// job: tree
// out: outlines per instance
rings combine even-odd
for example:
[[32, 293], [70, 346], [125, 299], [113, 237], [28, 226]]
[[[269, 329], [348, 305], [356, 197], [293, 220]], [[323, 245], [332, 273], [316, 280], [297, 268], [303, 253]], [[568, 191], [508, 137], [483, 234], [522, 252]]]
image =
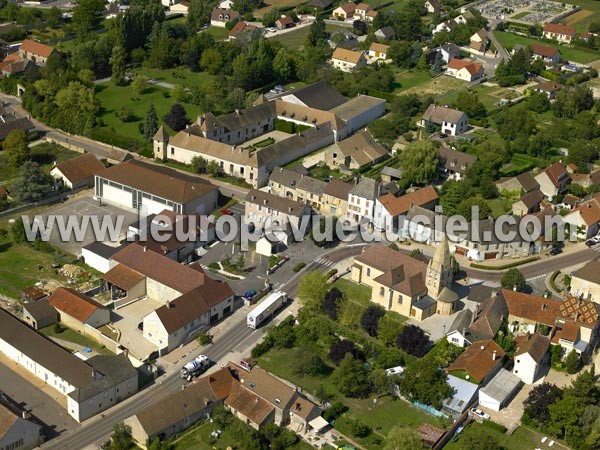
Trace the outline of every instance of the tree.
[[179, 103], [175, 103], [171, 108], [170, 112], [164, 117], [164, 121], [169, 127], [175, 131], [179, 131], [184, 129], [189, 122], [186, 116], [185, 109]]
[[131, 427], [122, 423], [118, 423], [113, 426], [113, 431], [110, 437], [108, 445], [102, 447], [107, 450], [129, 450], [135, 447], [135, 442], [131, 434]]
[[3, 143], [2, 148], [10, 164], [14, 167], [19, 167], [30, 158], [30, 150], [28, 146], [27, 137], [25, 131], [21, 130], [12, 130], [7, 136]]
[[353, 23], [353, 28], [354, 32], [358, 35], [363, 35], [367, 33], [367, 25], [364, 21], [360, 20], [354, 20]]
[[22, 218], [18, 217], [10, 226], [9, 233], [11, 241], [15, 244], [23, 243], [27, 241], [27, 237], [24, 226]]
[[112, 72], [111, 78], [114, 84], [119, 86], [125, 84], [125, 68], [126, 54], [125, 49], [121, 46], [115, 46], [112, 51], [112, 55], [110, 59], [111, 66]]
[[516, 286], [516, 290], [520, 292], [523, 291], [526, 285], [526, 281], [523, 275], [519, 270], [515, 268], [511, 268], [504, 274], [501, 280], [501, 286], [506, 289], [514, 289]]
[[550, 419], [549, 406], [555, 403], [562, 397], [563, 391], [557, 386], [547, 382], [542, 383], [542, 384], [535, 386], [530, 392], [526, 400], [523, 402], [525, 411], [530, 418], [536, 421], [540, 424], [543, 424]]
[[38, 163], [30, 161], [26, 161], [20, 168], [19, 177], [12, 187], [11, 194], [17, 202], [28, 202], [37, 201], [51, 191], [54, 185], [54, 180], [50, 175], [41, 169]]
[[272, 64], [274, 73], [276, 78], [279, 82], [283, 82], [289, 79], [292, 73], [292, 60], [285, 47], [281, 47], [278, 51], [273, 60]]
[[150, 103], [146, 115], [143, 125], [143, 134], [146, 139], [152, 139], [158, 130], [159, 126], [157, 113], [153, 103]]
[[316, 270], [310, 272], [303, 276], [298, 285], [298, 296], [302, 301], [304, 306], [309, 309], [316, 310], [322, 309], [323, 302], [328, 290], [327, 280], [324, 274]]
[[429, 358], [421, 358], [413, 361], [407, 365], [401, 379], [399, 380], [398, 385], [401, 393], [407, 398], [431, 405], [435, 408], [440, 408], [443, 400], [447, 398], [454, 390], [447, 384], [445, 373], [440, 370], [436, 362]]
[[349, 424], [350, 430], [353, 436], [358, 437], [366, 437], [373, 431], [370, 427], [363, 422], [358, 419], [351, 419]]
[[463, 199], [456, 207], [456, 214], [464, 218], [468, 221], [474, 220], [474, 208], [478, 208], [478, 217], [481, 219], [485, 219], [491, 215], [491, 209], [485, 199], [481, 196], [476, 196]]
[[369, 386], [365, 381], [368, 376], [368, 372], [363, 363], [353, 358], [351, 354], [346, 354], [338, 367], [333, 374], [333, 381], [339, 389], [341, 393], [351, 398], [364, 397], [369, 393]]
[[452, 105], [457, 109], [464, 112], [471, 118], [480, 118], [485, 117], [486, 113], [485, 106], [481, 102], [477, 94], [466, 91], [461, 91], [461, 92]]
[[206, 170], [206, 166], [207, 164], [206, 159], [200, 156], [194, 156], [191, 161], [190, 166], [195, 173], [201, 173]]
[[188, 10], [187, 23], [189, 28], [193, 33], [197, 30], [202, 26], [209, 23], [211, 10], [209, 2], [206, 0], [191, 0], [189, 9]]
[[72, 20], [80, 36], [85, 36], [95, 29], [98, 23], [101, 14], [104, 9], [104, 5], [102, 0], [79, 0], [73, 12], [73, 18]]
[[137, 95], [141, 95], [144, 91], [148, 84], [149, 79], [145, 75], [139, 74], [137, 75], [136, 75], [131, 84], [132, 89], [136, 92]]
[[420, 436], [416, 431], [408, 427], [395, 425], [388, 433], [384, 450], [421, 450], [425, 448]]
[[369, 383], [374, 393], [381, 395], [387, 395], [385, 394], [393, 395], [394, 385], [394, 377], [389, 376], [387, 372], [383, 369], [374, 369], [369, 375]]
[[61, 20], [61, 12], [59, 8], [55, 5], [48, 11], [48, 12], [46, 16], [46, 22], [50, 28], [58, 28], [59, 25]]
[[527, 100], [527, 105], [528, 109], [537, 113], [541, 114], [550, 109], [550, 102], [546, 94], [538, 92], [533, 92]]
[[402, 329], [400, 323], [393, 316], [389, 311], [384, 316], [379, 319], [378, 326], [377, 337], [385, 344], [389, 346], [394, 344], [397, 340], [398, 336]]
[[361, 318], [361, 326], [369, 335], [373, 337], [377, 336], [379, 320], [385, 315], [385, 310], [381, 306], [377, 305], [371, 305], [366, 308]]
[[340, 305], [343, 300], [343, 295], [341, 291], [336, 287], [332, 287], [326, 294], [324, 298], [322, 309], [325, 314], [332, 320], [337, 320], [338, 316], [338, 309]]
[[281, 14], [277, 8], [270, 8], [263, 16], [263, 18], [262, 23], [265, 28], [272, 27], [274, 27], [276, 22], [280, 17]]
[[315, 47], [321, 45], [325, 41], [326, 37], [326, 28], [324, 20], [321, 15], [317, 15], [316, 19], [310, 26], [309, 30], [309, 34], [307, 40], [310, 46]]
[[360, 359], [361, 355], [354, 342], [347, 340], [344, 339], [340, 340], [336, 340], [331, 344], [328, 356], [336, 365], [339, 365], [348, 353], [357, 359]]
[[580, 367], [580, 360], [579, 355], [575, 349], [572, 349], [569, 353], [565, 359], [565, 367], [567, 371], [569, 374], [573, 374], [577, 373]]
[[397, 338], [397, 346], [409, 354], [417, 357], [421, 357], [425, 355], [430, 347], [429, 338], [421, 328], [415, 325], [405, 325]]
[[437, 149], [432, 141], [421, 141], [414, 144], [410, 144], [404, 149], [400, 155], [400, 166], [402, 173], [402, 181], [406, 186], [414, 184], [420, 185], [424, 185], [428, 184], [437, 177], [437, 173], [439, 162]]

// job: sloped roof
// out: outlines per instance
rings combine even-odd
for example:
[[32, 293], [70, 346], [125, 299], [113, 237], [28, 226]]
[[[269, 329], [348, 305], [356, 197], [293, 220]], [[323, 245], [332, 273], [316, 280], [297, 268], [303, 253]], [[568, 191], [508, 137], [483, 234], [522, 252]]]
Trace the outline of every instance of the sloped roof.
[[105, 306], [99, 303], [82, 293], [70, 288], [59, 287], [48, 299], [49, 304], [58, 310], [65, 313], [81, 322], [85, 322], [98, 309], [107, 310]]
[[227, 283], [211, 279], [210, 277], [206, 276], [203, 284], [185, 293], [179, 297], [162, 306], [155, 311], [164, 327], [169, 334], [181, 329], [193, 320], [211, 311], [213, 307], [233, 296], [234, 292]]
[[279, 97], [295, 96], [295, 97], [308, 107], [323, 111], [327, 111], [348, 101], [348, 99], [341, 95], [334, 87], [323, 81], [300, 87], [280, 95]]
[[342, 181], [338, 179], [333, 179], [328, 182], [323, 192], [325, 194], [346, 201], [348, 197], [348, 193], [352, 190], [353, 186], [351, 183], [347, 183]]
[[378, 194], [380, 185], [377, 181], [370, 178], [363, 177], [358, 180], [357, 183], [350, 192], [350, 194], [365, 199], [374, 201]]
[[345, 2], [347, 3], [343, 3], [338, 7], [342, 9], [347, 13], [345, 14], [353, 14], [356, 9], [357, 5], [355, 3], [351, 2]]
[[544, 32], [554, 33], [571, 36], [575, 34], [575, 27], [549, 22], [547, 22], [544, 27]]
[[25, 311], [33, 318], [38, 322], [44, 319], [49, 318], [56, 318], [57, 314], [56, 310], [50, 305], [47, 298], [43, 298], [37, 301], [23, 304], [23, 310]]
[[229, 22], [234, 20], [239, 19], [240, 15], [239, 12], [232, 10], [228, 10], [216, 8], [211, 12], [211, 21]]
[[540, 83], [535, 86], [534, 87], [535, 90], [539, 90], [551, 93], [558, 91], [564, 88], [565, 86], [561, 84], [551, 80], [550, 80]]
[[131, 289], [145, 279], [145, 276], [121, 264], [118, 264], [102, 276], [102, 279], [126, 291]]
[[83, 155], [69, 160], [63, 161], [53, 166], [58, 169], [62, 175], [72, 183], [76, 183], [80, 181], [93, 176], [106, 168], [92, 153], [87, 153]]
[[422, 117], [423, 120], [430, 120], [437, 124], [444, 122], [457, 123], [465, 114], [461, 111], [446, 107], [433, 104], [431, 104], [424, 113]]
[[597, 223], [600, 223], [600, 193], [593, 198], [583, 203], [578, 207], [573, 210], [567, 214], [567, 217], [575, 214], [579, 213], [582, 219], [587, 226], [591, 226]]
[[572, 296], [566, 295], [560, 304], [559, 313], [560, 318], [571, 321], [589, 328], [594, 328], [598, 320], [600, 312], [600, 304], [593, 302], [583, 300]]
[[389, 52], [390, 46], [376, 42], [373, 42], [369, 48], [369, 50], [377, 52], [386, 54]]
[[306, 206], [299, 202], [287, 198], [281, 197], [256, 189], [250, 189], [246, 197], [246, 202], [264, 206], [289, 215], [299, 217], [303, 215], [306, 211]]
[[532, 43], [534, 44], [530, 44], [531, 48], [532, 48], [534, 55], [538, 55], [543, 57], [552, 58], [558, 53], [560, 53], [560, 51], [556, 48], [540, 44]]
[[518, 201], [523, 202], [523, 203], [527, 208], [531, 208], [539, 204], [544, 198], [544, 194], [540, 191], [534, 191], [527, 193], [521, 197]]
[[572, 276], [596, 284], [600, 284], [600, 258], [590, 261], [581, 268], [574, 272]]
[[24, 51], [47, 58], [55, 51], [55, 48], [32, 40], [27, 39], [22, 42], [18, 50]]
[[496, 335], [501, 327], [502, 321], [508, 318], [508, 307], [506, 302], [503, 297], [495, 295], [484, 300], [478, 307], [475, 313], [470, 329], [473, 339], [480, 340], [493, 339]]
[[297, 395], [296, 390], [286, 383], [268, 372], [263, 368], [256, 366], [252, 368], [249, 372], [234, 365], [229, 365], [236, 368], [237, 377], [244, 388], [253, 393], [272, 405], [284, 409], [295, 399]]
[[372, 163], [387, 155], [387, 151], [380, 145], [376, 142], [368, 131], [361, 131], [337, 143], [338, 147], [345, 157], [349, 157], [354, 160], [360, 166]]
[[97, 172], [97, 176], [156, 195], [165, 199], [184, 204], [208, 193], [218, 189], [215, 185], [199, 177], [182, 173], [170, 168], [155, 165], [136, 160], [131, 160]]
[[473, 342], [446, 370], [449, 373], [458, 370], [463, 370], [470, 374], [477, 382], [481, 382], [497, 365], [501, 364], [502, 359], [505, 355], [504, 350], [496, 343], [492, 340], [485, 340]]
[[225, 401], [225, 404], [245, 417], [255, 424], [261, 425], [276, 408], [270, 403], [244, 388], [240, 382], [234, 380], [232, 386], [230, 394]]
[[411, 297], [422, 293], [427, 290], [424, 277], [425, 264], [414, 264], [418, 262], [414, 260], [411, 265], [407, 264], [401, 265], [396, 267], [391, 270], [386, 272], [374, 279], [374, 281], [394, 290], [405, 294]]
[[519, 336], [516, 339], [516, 347], [515, 356], [517, 356], [528, 353], [537, 363], [540, 363], [547, 352], [550, 345], [550, 339], [539, 334], [535, 334], [529, 335]]
[[454, 171], [458, 173], [465, 174], [470, 167], [477, 161], [477, 156], [455, 150], [442, 144], [438, 151], [439, 158], [445, 169]]
[[386, 194], [378, 198], [378, 200], [391, 216], [395, 217], [399, 215], [406, 214], [412, 205], [423, 206], [439, 199], [439, 197], [434, 187], [430, 185], [398, 197], [396, 197], [391, 194]]
[[228, 368], [223, 368], [215, 372], [199, 379], [182, 390], [178, 391], [161, 401], [139, 412], [136, 416], [146, 433], [150, 436], [156, 435], [181, 421], [202, 411], [211, 403], [221, 400], [229, 394], [233, 380]]
[[529, 294], [522, 293], [502, 288], [501, 292], [508, 306], [509, 314], [516, 317], [531, 320], [545, 325], [554, 326], [556, 320], [560, 313], [560, 309], [561, 303], [554, 300]]
[[342, 61], [353, 64], [358, 64], [363, 56], [363, 51], [357, 51], [346, 49], [341, 47], [337, 47], [334, 51], [332, 55], [332, 59]]
[[555, 187], [558, 187], [561, 179], [569, 175], [564, 165], [560, 162], [557, 162], [546, 168], [543, 172], [547, 175]]

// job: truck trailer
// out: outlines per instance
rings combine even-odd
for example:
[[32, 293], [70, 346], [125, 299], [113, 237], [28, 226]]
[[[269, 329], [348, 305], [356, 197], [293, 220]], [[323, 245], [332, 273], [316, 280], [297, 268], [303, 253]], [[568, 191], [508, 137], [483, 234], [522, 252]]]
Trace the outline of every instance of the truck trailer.
[[279, 291], [275, 291], [255, 308], [247, 315], [247, 326], [256, 329], [264, 322], [273, 316], [276, 311], [286, 303], [287, 299], [286, 293]]

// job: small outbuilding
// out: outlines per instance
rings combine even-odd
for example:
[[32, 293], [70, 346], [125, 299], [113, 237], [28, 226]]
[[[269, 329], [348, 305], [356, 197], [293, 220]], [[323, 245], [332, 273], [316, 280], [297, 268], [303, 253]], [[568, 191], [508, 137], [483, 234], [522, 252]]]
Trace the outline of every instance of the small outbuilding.
[[498, 411], [509, 404], [519, 390], [522, 383], [520, 378], [505, 369], [501, 369], [487, 385], [479, 391], [479, 404], [483, 407], [488, 408], [494, 411]]

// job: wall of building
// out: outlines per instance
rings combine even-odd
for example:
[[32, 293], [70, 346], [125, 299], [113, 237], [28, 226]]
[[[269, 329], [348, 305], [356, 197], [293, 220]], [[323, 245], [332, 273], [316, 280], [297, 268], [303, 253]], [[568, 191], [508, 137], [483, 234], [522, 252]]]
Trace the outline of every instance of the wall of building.
[[168, 346], [169, 336], [155, 311], [154, 311], [143, 318], [143, 337], [156, 345], [158, 350], [165, 350]]
[[404, 295], [398, 291], [392, 290], [382, 284], [372, 281], [372, 292], [371, 301], [382, 306], [387, 310], [390, 310], [398, 313], [406, 317], [410, 317], [411, 308], [413, 300], [411, 297]]
[[180, 296], [182, 293], [159, 282], [150, 278], [146, 278], [146, 295], [150, 298], [157, 301], [164, 303], [171, 301]]
[[88, 250], [84, 248], [82, 250], [82, 256], [86, 264], [91, 267], [102, 273], [107, 273], [110, 269], [110, 264], [109, 260]]
[[43, 436], [43, 430], [41, 426], [20, 417], [0, 436], [0, 449], [13, 450], [29, 450], [39, 446], [44, 441]]
[[535, 361], [528, 353], [515, 356], [514, 360], [514, 364], [513, 373], [519, 377], [524, 383], [528, 384], [532, 384], [535, 380], [538, 370], [538, 365]]

